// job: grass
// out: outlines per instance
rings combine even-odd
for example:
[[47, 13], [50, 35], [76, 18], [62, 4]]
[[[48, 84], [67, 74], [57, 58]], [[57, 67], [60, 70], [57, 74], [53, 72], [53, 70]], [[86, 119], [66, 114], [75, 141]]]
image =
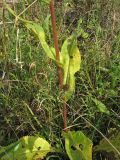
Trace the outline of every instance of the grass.
[[[97, 145], [103, 137], [100, 133], [104, 134], [108, 138], [111, 129], [120, 130], [119, 117], [120, 103], [119, 99], [120, 85], [119, 87], [120, 77], [119, 75], [120, 71], [120, 34], [119, 27], [120, 23], [119, 14], [119, 1], [81, 1], [79, 2], [74, 0], [69, 2], [64, 0], [62, 5], [58, 6], [56, 1], [56, 10], [60, 41], [60, 45], [66, 37], [76, 29], [78, 19], [83, 19], [79, 29], [83, 29], [88, 35], [87, 37], [81, 36], [78, 39], [78, 45], [81, 51], [82, 59], [81, 71], [76, 76], [76, 91], [68, 105], [68, 127], [72, 130], [81, 130], [93, 141], [94, 145]], [[62, 112], [62, 103], [59, 98], [58, 81], [56, 71], [56, 66], [44, 54], [38, 41], [22, 26], [14, 26], [14, 22], [13, 24], [5, 24], [5, 28], [1, 27], [0, 32], [5, 33], [0, 35], [1, 45], [0, 73], [1, 77], [0, 88], [0, 127], [0, 145], [7, 145], [16, 140], [20, 137], [26, 135], [31, 135], [35, 134], [45, 136], [52, 144], [63, 147], [63, 143], [61, 139], [61, 131], [63, 127]], [[28, 19], [32, 19], [40, 23], [42, 23], [48, 9], [43, 4], [43, 7], [37, 3], [23, 15]], [[92, 100], [93, 97], [103, 103], [109, 111], [110, 115], [103, 113], [101, 113]], [[21, 3], [22, 7], [15, 8], [19, 13], [25, 8], [24, 3]], [[5, 21], [13, 21], [13, 17], [6, 15], [8, 16], [4, 17]], [[51, 36], [50, 31], [48, 31], [48, 42], [52, 44], [50, 38]], [[96, 159], [106, 160], [99, 155]], [[16, 54], [18, 54], [19, 58], [16, 62]], [[37, 12], [35, 14], [35, 7], [37, 8]], [[19, 35], [17, 35], [17, 31], [19, 29]], [[95, 128], [99, 129], [99, 134]]]

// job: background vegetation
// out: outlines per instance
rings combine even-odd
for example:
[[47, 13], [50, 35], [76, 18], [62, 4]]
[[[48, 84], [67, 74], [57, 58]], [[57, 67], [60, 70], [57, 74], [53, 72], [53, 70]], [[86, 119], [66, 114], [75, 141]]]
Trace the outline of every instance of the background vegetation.
[[[65, 38], [67, 37], [75, 30], [79, 22], [80, 24], [78, 28], [82, 34], [78, 37], [78, 44], [82, 57], [81, 71], [76, 74], [76, 92], [69, 102], [68, 107], [68, 127], [72, 130], [81, 130], [93, 141], [94, 146], [98, 145], [103, 138], [103, 134], [108, 139], [120, 130], [120, 52], [120, 11], [119, 13], [120, 4], [120, 0], [68, 0], [64, 0], [55, 3], [56, 8], [57, 22], [60, 47]], [[3, 146], [7, 145], [25, 135], [43, 135], [52, 145], [62, 149], [63, 147], [63, 142], [61, 136], [61, 131], [63, 127], [62, 114], [62, 103], [59, 98], [58, 81], [56, 71], [56, 66], [45, 55], [39, 43], [32, 34], [25, 29], [21, 24], [15, 23], [14, 18], [6, 11], [3, 13], [1, 8], [0, 15], [0, 64], [0, 74], [1, 78], [0, 85], [0, 145]], [[24, 18], [35, 21], [38, 23], [42, 24], [46, 32], [48, 44], [52, 44], [51, 26], [49, 12], [49, 8], [39, 1], [38, 1], [28, 9], [23, 15]], [[30, 0], [26, 1], [22, 0], [19, 4], [13, 6], [18, 15], [33, 1]], [[96, 153], [93, 149], [93, 160], [103, 160], [113, 158], [111, 155], [103, 152]]]

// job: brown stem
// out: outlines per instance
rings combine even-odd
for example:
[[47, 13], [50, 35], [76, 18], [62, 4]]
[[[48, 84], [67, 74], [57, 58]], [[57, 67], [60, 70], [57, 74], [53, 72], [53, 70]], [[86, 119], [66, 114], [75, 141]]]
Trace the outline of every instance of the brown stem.
[[[58, 63], [60, 60], [60, 55], [58, 43], [58, 37], [56, 23], [55, 9], [54, 4], [54, 0], [51, 0], [50, 5], [50, 10], [52, 23], [53, 33], [54, 43], [56, 54], [56, 59]], [[63, 112], [64, 126], [64, 131], [67, 131], [67, 106], [65, 101], [64, 100]], [[58, 64], [57, 66], [58, 70], [58, 74], [60, 89], [64, 88], [63, 87], [63, 83], [62, 74], [62, 70], [59, 66]]]
[[[56, 28], [56, 18], [55, 13], [54, 2], [55, 1], [51, 0], [50, 5], [50, 10], [52, 23], [53, 33], [54, 43], [56, 54], [56, 59], [59, 63], [60, 59], [60, 55], [58, 43], [57, 26]], [[62, 71], [60, 67], [58, 66], [57, 65], [58, 69], [58, 75], [60, 88], [61, 90], [63, 86], [62, 75]]]

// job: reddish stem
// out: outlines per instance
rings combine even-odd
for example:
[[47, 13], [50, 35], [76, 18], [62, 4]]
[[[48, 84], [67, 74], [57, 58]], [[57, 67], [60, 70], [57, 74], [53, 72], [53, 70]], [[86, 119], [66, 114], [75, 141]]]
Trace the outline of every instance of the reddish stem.
[[[56, 23], [56, 18], [55, 13], [54, 2], [55, 1], [51, 0], [50, 5], [50, 10], [52, 23], [53, 33], [54, 43], [56, 54], [56, 59], [58, 63], [60, 60], [60, 55], [58, 43], [58, 37]], [[58, 66], [57, 65], [58, 71], [58, 75], [60, 88], [61, 90], [63, 86], [62, 75], [62, 71], [60, 67]]]
[[[54, 4], [54, 0], [51, 0], [50, 5], [50, 9], [51, 17], [53, 32], [54, 43], [56, 54], [56, 59], [58, 63], [60, 60], [60, 55], [58, 41], [58, 37], [56, 23], [55, 9]], [[64, 131], [67, 131], [67, 107], [66, 102], [64, 102], [63, 111], [64, 126]], [[63, 83], [62, 74], [62, 70], [59, 66], [58, 64], [57, 66], [58, 70], [58, 74], [60, 89], [64, 88], [63, 87]]]

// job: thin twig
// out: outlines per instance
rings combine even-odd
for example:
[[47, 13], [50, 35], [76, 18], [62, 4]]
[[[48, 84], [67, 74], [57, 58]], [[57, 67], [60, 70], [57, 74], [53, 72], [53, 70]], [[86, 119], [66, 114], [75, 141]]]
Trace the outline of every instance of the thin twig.
[[19, 28], [17, 26], [17, 30], [16, 41], [16, 63], [18, 63], [19, 59]]
[[80, 117], [85, 121], [91, 126], [104, 138], [110, 145], [118, 154], [119, 155], [120, 155], [120, 151], [115, 147], [105, 135], [100, 131], [90, 122], [85, 118], [84, 117]]
[[0, 25], [7, 24], [14, 24], [14, 22], [4, 22], [4, 24], [2, 20], [0, 23]]
[[36, 0], [34, 1], [27, 7], [16, 17], [19, 17], [24, 13], [34, 4], [39, 0]]

